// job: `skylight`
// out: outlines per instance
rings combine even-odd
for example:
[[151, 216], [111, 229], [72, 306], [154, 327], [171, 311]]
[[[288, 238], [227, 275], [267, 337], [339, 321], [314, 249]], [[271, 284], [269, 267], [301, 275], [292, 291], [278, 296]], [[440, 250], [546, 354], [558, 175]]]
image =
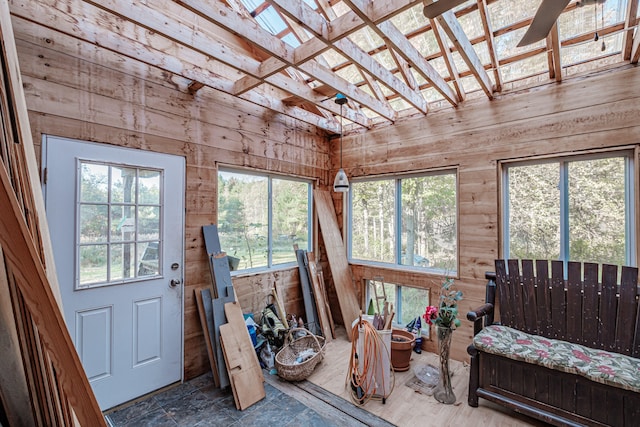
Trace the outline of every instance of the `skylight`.
[[[305, 74], [305, 83], [330, 99], [342, 87], [349, 84], [389, 106], [400, 115], [427, 113], [416, 106], [421, 104], [406, 91], [412, 91], [426, 103], [440, 103], [445, 100], [443, 88], [435, 90], [438, 84], [424, 78], [433, 72], [443, 79], [450, 88], [454, 88], [454, 79], [466, 95], [489, 90], [476, 69], [471, 69], [467, 63], [470, 59], [460, 54], [461, 47], [454, 44], [436, 21], [429, 21], [422, 13], [423, 5], [404, 0], [406, 6], [399, 5], [400, 13], [392, 13], [387, 21], [376, 22], [378, 28], [372, 27], [369, 21], [355, 31], [350, 31], [341, 44], [339, 34], [332, 39], [312, 40], [323, 35], [313, 33], [319, 22], [336, 19], [345, 14], [352, 14], [351, 22], [357, 24], [360, 19], [352, 10], [350, 1], [324, 0], [321, 8], [316, 0], [305, 0], [299, 7], [308, 11], [298, 19], [291, 19], [291, 11], [278, 9], [287, 1], [240, 0], [247, 10], [263, 28], [293, 48], [308, 49], [311, 41], [316, 49], [319, 41], [328, 46], [318, 52], [312, 61], [334, 73], [344, 83], [336, 82], [335, 87], [324, 79], [322, 83]], [[604, 4], [579, 6], [574, 2], [569, 4], [558, 20], [560, 64], [552, 64], [550, 53], [554, 48], [551, 38], [523, 47], [517, 46], [542, 0], [485, 0], [481, 2], [470, 0], [454, 9], [455, 16], [473, 50], [470, 54], [478, 58], [490, 83], [499, 86], [508, 82], [510, 88], [518, 88], [518, 82], [529, 84], [534, 81], [543, 83], [550, 82], [558, 69], [567, 71], [579, 63], [584, 70], [585, 64], [592, 62], [594, 67], [598, 66], [598, 58], [616, 57], [622, 62], [621, 52], [625, 41], [625, 24], [629, 0], [607, 0]], [[348, 104], [376, 121], [386, 121], [373, 107], [352, 103]], [[395, 31], [400, 31], [406, 42], [394, 38]], [[412, 49], [423, 58], [417, 64]], [[380, 68], [378, 73], [367, 68], [372, 64]], [[355, 53], [345, 42], [350, 42], [357, 47]], [[362, 61], [364, 54], [371, 56], [371, 60]], [[594, 43], [594, 35], [597, 30], [599, 41]], [[289, 14], [291, 25], [283, 18]], [[436, 35], [432, 24], [439, 27]], [[400, 85], [408, 87], [405, 91]]]

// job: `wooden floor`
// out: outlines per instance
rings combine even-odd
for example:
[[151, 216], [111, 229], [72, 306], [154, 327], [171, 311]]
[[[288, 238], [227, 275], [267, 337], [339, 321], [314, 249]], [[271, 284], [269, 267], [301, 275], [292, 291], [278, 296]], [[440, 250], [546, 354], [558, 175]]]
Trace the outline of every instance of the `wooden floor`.
[[[467, 405], [469, 366], [457, 361], [451, 361], [452, 381], [457, 400], [454, 405], [445, 405], [438, 402], [431, 396], [417, 392], [405, 384], [414, 377], [413, 368], [426, 364], [438, 366], [437, 355], [425, 352], [418, 354], [414, 351], [409, 371], [395, 373], [395, 386], [385, 405], [379, 400], [369, 400], [362, 408], [398, 426], [413, 426], [428, 425], [451, 426], [540, 426], [547, 425], [530, 418], [516, 413], [482, 399], [478, 408], [473, 408]], [[344, 329], [339, 329], [341, 332], [338, 339], [327, 343], [323, 360], [307, 380], [351, 402], [350, 389], [345, 388], [345, 381], [351, 349], [351, 343], [347, 341]]]

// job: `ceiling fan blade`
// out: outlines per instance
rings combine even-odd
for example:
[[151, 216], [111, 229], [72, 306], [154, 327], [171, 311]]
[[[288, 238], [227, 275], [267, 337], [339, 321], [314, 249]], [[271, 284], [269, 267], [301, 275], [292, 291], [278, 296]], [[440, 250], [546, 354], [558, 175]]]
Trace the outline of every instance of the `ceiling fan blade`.
[[427, 18], [432, 19], [453, 8], [465, 2], [467, 0], [440, 0], [424, 6], [423, 13]]
[[569, 4], [570, 0], [543, 0], [535, 15], [533, 20], [527, 31], [517, 46], [520, 47], [534, 43], [545, 38], [548, 34], [559, 16], [566, 6]]

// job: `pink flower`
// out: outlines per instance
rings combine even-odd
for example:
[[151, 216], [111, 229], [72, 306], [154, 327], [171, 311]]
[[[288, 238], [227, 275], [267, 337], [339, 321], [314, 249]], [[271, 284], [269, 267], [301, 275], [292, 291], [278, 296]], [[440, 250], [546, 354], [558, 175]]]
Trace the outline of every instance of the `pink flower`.
[[544, 340], [539, 340], [539, 342], [547, 347], [551, 347], [552, 345], [550, 341]]
[[532, 341], [527, 339], [518, 339], [516, 340], [517, 344], [528, 345], [532, 344]]
[[541, 358], [548, 358], [549, 354], [548, 352], [540, 349], [538, 349], [537, 351], [536, 349], [536, 354]]
[[438, 308], [434, 306], [427, 306], [424, 314], [423, 317], [427, 324], [432, 325], [432, 320], [437, 318], [438, 310]]
[[599, 368], [600, 372], [601, 372], [608, 375], [615, 376], [615, 372], [611, 367], [603, 365], [602, 364]]
[[491, 346], [493, 344], [493, 340], [492, 338], [487, 336], [483, 336], [481, 339], [482, 343], [487, 346]]
[[597, 355], [603, 357], [611, 358], [614, 356], [609, 353], [605, 352], [598, 352]]
[[574, 356], [581, 360], [585, 362], [590, 362], [591, 360], [585, 353], [578, 350], [573, 350], [573, 352]]

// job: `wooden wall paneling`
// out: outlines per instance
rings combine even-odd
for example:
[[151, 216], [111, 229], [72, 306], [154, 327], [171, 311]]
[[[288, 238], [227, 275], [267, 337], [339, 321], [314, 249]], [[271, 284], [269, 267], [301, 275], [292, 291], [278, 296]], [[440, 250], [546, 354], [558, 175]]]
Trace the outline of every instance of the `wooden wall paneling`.
[[[208, 360], [194, 299], [190, 297], [195, 289], [210, 283], [206, 256], [200, 226], [216, 221], [215, 200], [218, 162], [246, 167], [253, 167], [315, 179], [325, 175], [328, 156], [324, 133], [292, 121], [280, 120], [248, 103], [236, 100], [214, 91], [201, 91], [194, 97], [185, 93], [185, 85], [183, 81], [153, 68], [113, 54], [56, 32], [48, 44], [42, 36], [51, 30], [46, 29], [29, 35], [24, 29], [20, 48], [21, 60], [27, 63], [25, 77], [30, 117], [33, 121], [32, 134], [37, 142], [44, 133], [186, 156], [187, 164], [185, 235], [185, 379], [207, 371]], [[262, 287], [255, 288], [257, 283], [274, 283], [269, 280], [239, 278], [240, 303], [258, 313], [265, 305]], [[286, 302], [289, 309], [299, 313], [300, 296], [292, 293], [293, 299]], [[279, 281], [291, 280], [290, 274], [285, 273]], [[101, 62], [106, 56], [109, 62], [106, 66]]]

